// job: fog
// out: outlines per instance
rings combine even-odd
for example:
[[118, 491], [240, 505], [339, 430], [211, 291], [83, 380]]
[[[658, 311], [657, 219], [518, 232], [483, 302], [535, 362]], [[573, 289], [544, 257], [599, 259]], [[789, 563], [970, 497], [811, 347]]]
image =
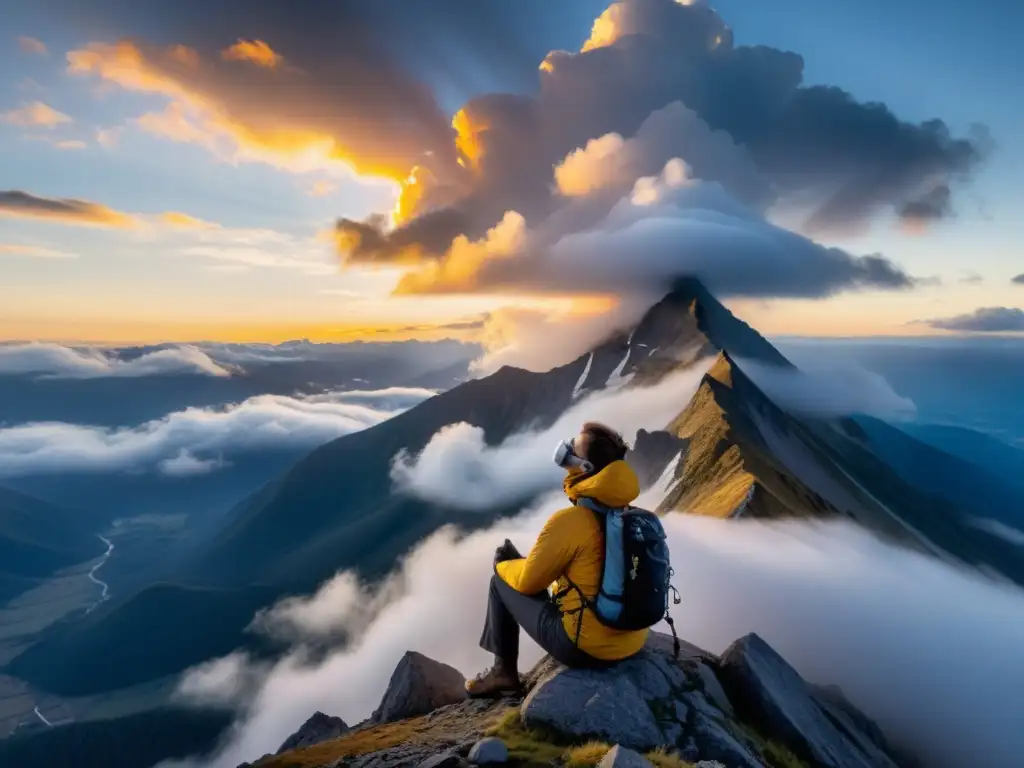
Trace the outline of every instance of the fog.
[[[851, 525], [720, 521], [673, 513], [666, 521], [682, 604], [673, 610], [681, 636], [713, 652], [722, 652], [732, 640], [755, 630], [812, 682], [836, 684], [883, 727], [889, 737], [933, 766], [1007, 766], [1024, 750], [1024, 733], [1019, 728], [1019, 683], [1024, 677], [1024, 591], [884, 543]], [[199, 764], [229, 768], [272, 751], [317, 709], [356, 724], [377, 706], [393, 669], [406, 650], [416, 650], [471, 675], [490, 662], [478, 646], [494, 547], [508, 536], [525, 552], [548, 514], [563, 502], [554, 494], [520, 516], [465, 538], [445, 528], [416, 547], [386, 586], [389, 598], [349, 642], [317, 663], [308, 663], [300, 633], [293, 634], [294, 652], [266, 672], [236, 658], [191, 674], [184, 689], [190, 700], [221, 704], [233, 698], [243, 715], [240, 724], [218, 756]], [[342, 575], [304, 602], [291, 601], [290, 611], [300, 608], [310, 641], [322, 638], [322, 628], [347, 615], [352, 603], [336, 599], [339, 582], [354, 584], [352, 575]], [[540, 657], [539, 648], [524, 643], [524, 669]], [[252, 676], [262, 680], [253, 695]]]

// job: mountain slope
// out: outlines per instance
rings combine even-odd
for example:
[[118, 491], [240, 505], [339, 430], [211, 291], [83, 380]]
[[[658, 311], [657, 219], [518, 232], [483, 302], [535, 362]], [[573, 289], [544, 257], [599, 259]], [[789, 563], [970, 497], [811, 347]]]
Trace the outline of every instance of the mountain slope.
[[865, 430], [869, 447], [890, 465], [908, 482], [932, 494], [942, 497], [965, 511], [981, 517], [995, 518], [1002, 522], [1024, 528], [1024, 489], [1013, 486], [1002, 478], [1015, 476], [987, 471], [984, 464], [976, 464], [922, 442], [900, 429], [873, 418], [859, 417], [856, 423]]
[[0, 605], [34, 585], [35, 581], [46, 577], [61, 569], [103, 554], [104, 546], [100, 540], [85, 529], [82, 521], [72, 512], [26, 495], [0, 487]]

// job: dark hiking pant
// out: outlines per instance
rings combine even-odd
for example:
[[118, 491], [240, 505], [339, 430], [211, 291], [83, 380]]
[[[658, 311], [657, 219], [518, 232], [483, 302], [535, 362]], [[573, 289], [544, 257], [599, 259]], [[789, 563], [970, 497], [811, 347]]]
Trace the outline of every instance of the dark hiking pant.
[[563, 627], [561, 613], [546, 591], [535, 595], [527, 595], [517, 592], [496, 574], [491, 577], [486, 621], [479, 645], [516, 669], [519, 653], [520, 627], [551, 656], [566, 666], [580, 668], [607, 668], [612, 663], [597, 659], [582, 651], [575, 645]]

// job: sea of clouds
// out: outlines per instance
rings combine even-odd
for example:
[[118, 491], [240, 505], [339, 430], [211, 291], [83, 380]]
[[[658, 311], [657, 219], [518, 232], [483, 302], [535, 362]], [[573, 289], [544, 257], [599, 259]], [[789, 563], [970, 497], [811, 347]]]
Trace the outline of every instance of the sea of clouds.
[[[877, 720], [892, 740], [933, 766], [1006, 766], [1024, 752], [1024, 733], [1018, 726], [1020, 683], [1024, 674], [1024, 590], [884, 542], [849, 523], [721, 521], [673, 513], [665, 521], [683, 603], [673, 610], [681, 636], [715, 653], [748, 632], [758, 632], [811, 682], [840, 685], [850, 699]], [[317, 709], [358, 723], [375, 709], [400, 658], [408, 650], [418, 651], [471, 675], [491, 661], [477, 644], [484, 616], [493, 549], [507, 536], [526, 552], [549, 514], [566, 503], [560, 492], [549, 493], [489, 529], [468, 535], [448, 526], [434, 533], [409, 553], [382, 584], [362, 584], [352, 572], [341, 572], [310, 597], [290, 597], [256, 616], [251, 629], [290, 643], [291, 651], [272, 665], [237, 653], [194, 669], [185, 676], [178, 695], [195, 705], [237, 708], [239, 720], [215, 754], [188, 764], [222, 768], [275, 751], [283, 740]], [[398, 488], [449, 504], [458, 492], [476, 500], [499, 497], [516, 483], [557, 486], [558, 470], [538, 460], [559, 428], [571, 434], [581, 419], [645, 414], [659, 418], [651, 390], [629, 389], [577, 403], [554, 430], [513, 437], [497, 448], [483, 449], [472, 429], [442, 430], [419, 457], [399, 459]], [[524, 646], [524, 668], [539, 658], [541, 651], [529, 641]], [[449, 482], [443, 487], [427, 480], [442, 467]], [[642, 496], [641, 503], [654, 506], [663, 487]], [[462, 448], [451, 448], [452, 434], [466, 442]], [[496, 469], [518, 467], [509, 478]], [[325, 641], [333, 644], [331, 652], [320, 653]], [[689, 389], [676, 402], [687, 402]]]
[[68, 472], [159, 472], [173, 477], [205, 474], [226, 466], [232, 454], [243, 451], [311, 448], [341, 436], [373, 426], [436, 394], [433, 390], [397, 387], [378, 390], [332, 392], [308, 396], [260, 395], [224, 407], [188, 408], [136, 426], [115, 428], [45, 421], [0, 428], [0, 478]]

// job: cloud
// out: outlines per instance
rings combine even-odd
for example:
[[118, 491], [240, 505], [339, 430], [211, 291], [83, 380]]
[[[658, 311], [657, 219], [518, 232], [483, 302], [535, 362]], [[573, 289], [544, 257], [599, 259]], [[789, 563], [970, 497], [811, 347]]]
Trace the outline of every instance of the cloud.
[[896, 393], [885, 379], [878, 374], [856, 365], [831, 365], [827, 363], [802, 364], [801, 369], [784, 369], [763, 364], [755, 360], [738, 358], [736, 363], [772, 401], [793, 413], [825, 418], [863, 414], [891, 420], [909, 420], [915, 417], [917, 410], [913, 401]]
[[336, 45], [332, 51], [295, 49], [279, 53], [263, 40], [242, 40], [218, 54], [177, 45], [163, 47], [138, 40], [122, 40], [113, 44], [96, 42], [67, 54], [70, 73], [94, 76], [128, 90], [158, 94], [170, 100], [167, 111], [143, 116], [140, 125], [167, 138], [198, 143], [221, 157], [233, 161], [258, 161], [291, 171], [335, 169], [391, 178], [403, 178], [413, 165], [453, 160], [450, 126], [428, 90], [382, 61], [368, 61], [357, 46]]
[[0, 429], [0, 476], [8, 477], [75, 472], [158, 472], [177, 477], [206, 472], [225, 466], [234, 452], [310, 448], [381, 422], [435, 393], [420, 389], [414, 398], [410, 389], [397, 393], [386, 391], [357, 393], [334, 392], [305, 398], [270, 395], [257, 396], [224, 408], [189, 408], [137, 426], [113, 429], [62, 423], [33, 423]]
[[56, 110], [42, 102], [36, 101], [19, 108], [0, 113], [0, 120], [14, 125], [30, 127], [52, 128], [59, 125], [73, 122], [72, 118], [65, 114]]
[[[1013, 717], [1024, 661], [1017, 651], [1024, 640], [1024, 627], [1006, 618], [1024, 611], [1023, 591], [881, 541], [847, 523], [724, 521], [673, 513], [664, 519], [683, 601], [673, 612], [682, 638], [719, 653], [735, 638], [756, 630], [811, 682], [839, 685], [851, 700], [879, 722], [889, 738], [936, 768], [955, 768], [967, 764], [990, 768], [1012, 764], [1024, 746], [1024, 737]], [[332, 624], [330, 597], [358, 584], [352, 574], [342, 574], [301, 605], [317, 617], [302, 641], [295, 639], [292, 652], [269, 669], [231, 655], [221, 668], [207, 666], [185, 677], [183, 690], [193, 692], [192, 702], [222, 705], [229, 700], [241, 708], [242, 720], [215, 756], [196, 764], [226, 768], [275, 750], [313, 711], [324, 711], [354, 724], [369, 715], [381, 698], [393, 669], [406, 650], [416, 650], [471, 675], [491, 662], [478, 645], [494, 546], [508, 536], [525, 552], [547, 515], [566, 502], [557, 492], [517, 517], [468, 536], [446, 527], [424, 541], [402, 561], [386, 585], [391, 597], [368, 626], [361, 627], [330, 653], [312, 658], [305, 648], [323, 637], [321, 627]], [[524, 669], [541, 656], [534, 643], [524, 637], [521, 665]], [[334, 617], [347, 617], [352, 597], [340, 600]]]
[[231, 376], [231, 371], [213, 360], [203, 351], [193, 346], [180, 346], [148, 352], [136, 358], [122, 359], [108, 352], [94, 348], [74, 348], [52, 343], [31, 342], [23, 343], [0, 344], [0, 375], [34, 375], [42, 377], [82, 379], [111, 377], [128, 378], [159, 375], [199, 374], [221, 377]]
[[18, 41], [19, 47], [23, 52], [32, 54], [45, 56], [48, 52], [47, 47], [41, 40], [30, 36], [19, 36]]
[[161, 461], [156, 465], [159, 472], [165, 475], [173, 477], [187, 477], [207, 474], [228, 465], [221, 457], [204, 459], [198, 458], [186, 449], [182, 449], [174, 456]]
[[218, 229], [220, 225], [180, 212], [165, 212], [159, 216], [159, 220], [166, 225], [177, 228], [186, 229]]
[[248, 61], [259, 66], [272, 69], [278, 66], [283, 60], [282, 56], [273, 51], [269, 45], [261, 40], [247, 40], [239, 39], [236, 43], [221, 52], [222, 58], [229, 61]]
[[405, 452], [398, 454], [392, 464], [392, 477], [397, 491], [455, 508], [484, 511], [525, 501], [558, 482], [564, 473], [550, 461], [554, 445], [559, 441], [576, 434], [584, 422], [594, 420], [606, 423], [629, 437], [639, 429], [661, 430], [677, 415], [696, 390], [708, 365], [667, 377], [652, 387], [603, 391], [592, 394], [570, 408], [547, 430], [513, 436], [497, 447], [488, 446], [482, 428], [466, 423], [452, 424], [437, 432], [419, 454], [412, 456]]
[[102, 128], [96, 130], [96, 140], [98, 144], [106, 149], [111, 149], [117, 145], [123, 132], [123, 128], [119, 127], [113, 127], [111, 128]]
[[980, 333], [1017, 332], [1024, 331], [1024, 311], [1019, 308], [1001, 307], [982, 307], [970, 313], [944, 318], [939, 318], [921, 321], [933, 328], [950, 331]]
[[910, 232], [917, 233], [925, 231], [930, 223], [950, 217], [952, 210], [952, 194], [948, 185], [942, 183], [920, 197], [905, 204], [899, 213], [904, 228]]
[[59, 149], [66, 150], [79, 150], [87, 148], [87, 144], [83, 141], [79, 140], [61, 140], [55, 142], [54, 146]]
[[1011, 283], [1018, 285], [1024, 285], [1024, 273], [1017, 275], [1011, 279]]
[[837, 248], [828, 248], [764, 220], [758, 213], [739, 203], [718, 183], [695, 180], [690, 167], [679, 158], [668, 161], [658, 176], [638, 178], [624, 196], [594, 201], [588, 196], [557, 212], [531, 230], [521, 214], [510, 212], [478, 241], [457, 237], [446, 254], [409, 271], [398, 284], [397, 293], [512, 291], [651, 295], [664, 292], [676, 278], [686, 275], [697, 276], [714, 292], [721, 295], [820, 297], [855, 288], [903, 289], [914, 285], [914, 280], [881, 255], [853, 256]]
[[608, 301], [579, 302], [568, 308], [502, 307], [489, 313], [479, 333], [479, 340], [483, 347], [483, 353], [472, 365], [473, 372], [479, 375], [489, 374], [507, 365], [543, 372], [576, 358], [604, 341], [614, 332], [634, 325], [661, 295], [651, 295]]
[[981, 274], [971, 270], [965, 270], [959, 280], [960, 284], [971, 285], [976, 285], [984, 282], [984, 278]]
[[137, 219], [130, 215], [110, 208], [101, 204], [83, 200], [67, 198], [48, 198], [17, 190], [0, 191], [0, 215], [13, 217], [36, 218], [63, 224], [67, 224], [121, 228], [131, 228], [139, 225]]
[[70, 253], [40, 246], [12, 243], [0, 243], [0, 256], [7, 255], [25, 256], [34, 258], [55, 259], [77, 258], [78, 254]]
[[358, 637], [368, 628], [387, 604], [401, 595], [404, 586], [399, 578], [393, 577], [375, 585], [364, 584], [354, 573], [342, 572], [320, 586], [314, 596], [295, 596], [282, 599], [271, 607], [258, 612], [249, 629], [279, 640], [294, 643], [317, 641], [335, 641]]
[[580, 196], [592, 197], [607, 185], [620, 187], [657, 172], [674, 157], [686, 161], [697, 179], [722, 184], [732, 197], [759, 210], [767, 203], [799, 213], [805, 233], [846, 233], [862, 231], [876, 214], [888, 210], [919, 226], [952, 213], [952, 186], [966, 180], [991, 147], [986, 131], [979, 127], [967, 138], [954, 138], [940, 119], [917, 124], [901, 120], [884, 104], [862, 103], [838, 87], [803, 85], [803, 60], [798, 54], [761, 46], [735, 46], [731, 30], [705, 2], [682, 4], [671, 0], [621, 0], [612, 4], [595, 23], [592, 35], [580, 52], [553, 51], [541, 62], [539, 92], [535, 96], [495, 93], [474, 97], [453, 118], [460, 167], [432, 166], [429, 173], [415, 168], [404, 184], [396, 230], [389, 232], [380, 219], [339, 221], [342, 256], [353, 261], [437, 258], [458, 235], [476, 242], [510, 210], [520, 214], [530, 230]]

